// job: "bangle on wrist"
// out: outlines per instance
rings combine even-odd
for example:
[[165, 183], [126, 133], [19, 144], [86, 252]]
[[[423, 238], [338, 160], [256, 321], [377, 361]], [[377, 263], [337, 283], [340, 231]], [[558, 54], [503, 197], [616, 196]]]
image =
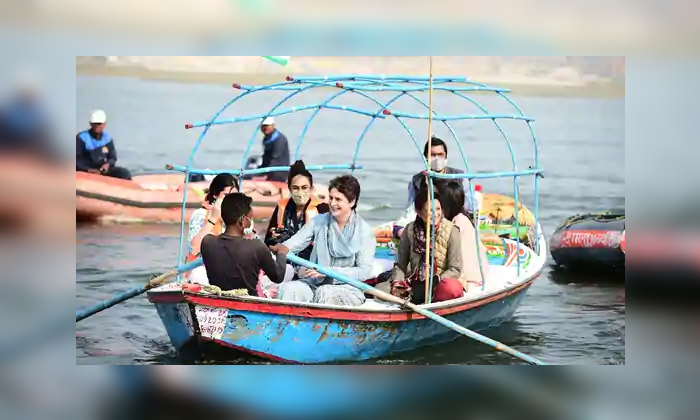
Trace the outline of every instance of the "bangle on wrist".
[[216, 222], [213, 222], [211, 219], [207, 219], [208, 223], [210, 223], [212, 225], [216, 225]]

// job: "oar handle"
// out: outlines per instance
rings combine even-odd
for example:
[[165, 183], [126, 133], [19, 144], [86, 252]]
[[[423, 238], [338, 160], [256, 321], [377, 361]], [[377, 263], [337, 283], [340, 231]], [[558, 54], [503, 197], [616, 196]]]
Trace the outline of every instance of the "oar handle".
[[144, 287], [148, 290], [159, 286], [172, 277], [178, 274], [178, 270], [175, 269], [160, 275], [148, 281]]
[[546, 365], [543, 362], [530, 356], [524, 354], [501, 343], [459, 325], [426, 309], [405, 301], [398, 297], [382, 291], [367, 284], [332, 271], [292, 254], [290, 252], [287, 256], [287, 260], [293, 263], [309, 268], [313, 269], [324, 275], [338, 280], [351, 285], [382, 300], [401, 305], [463, 335], [483, 343], [513, 356], [528, 363], [538, 365]]

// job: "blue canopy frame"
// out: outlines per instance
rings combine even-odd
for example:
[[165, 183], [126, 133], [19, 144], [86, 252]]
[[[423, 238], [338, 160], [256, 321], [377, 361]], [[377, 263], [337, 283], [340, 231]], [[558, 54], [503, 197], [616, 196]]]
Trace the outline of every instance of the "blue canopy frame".
[[[243, 185], [243, 175], [263, 174], [270, 172], [288, 170], [288, 166], [244, 170], [245, 165], [258, 135], [261, 121], [266, 117], [283, 115], [308, 110], [314, 110], [304, 125], [294, 152], [294, 160], [298, 159], [307, 132], [317, 115], [324, 109], [332, 109], [368, 116], [370, 120], [359, 136], [351, 163], [343, 164], [306, 166], [309, 171], [333, 170], [338, 171], [353, 171], [363, 168], [357, 164], [359, 153], [364, 137], [377, 119], [394, 118], [408, 134], [422, 159], [425, 168], [424, 173], [429, 179], [430, 200], [434, 200], [433, 178], [446, 179], [483, 179], [513, 177], [514, 215], [516, 232], [520, 231], [518, 212], [520, 204], [518, 177], [534, 176], [534, 198], [535, 252], [539, 253], [540, 228], [539, 223], [539, 179], [544, 171], [539, 162], [539, 145], [533, 125], [534, 119], [525, 115], [519, 106], [507, 95], [511, 90], [491, 86], [461, 77], [434, 77], [430, 84], [430, 78], [400, 75], [349, 75], [288, 77], [285, 81], [273, 84], [252, 86], [233, 84], [241, 92], [227, 103], [208, 120], [184, 125], [186, 129], [204, 127], [195, 144], [185, 166], [168, 165], [167, 169], [186, 173], [178, 255], [178, 265], [182, 263], [183, 256], [185, 215], [189, 178], [189, 174], [211, 175], [225, 172], [239, 176], [239, 189]], [[432, 119], [443, 123], [457, 145], [465, 167], [465, 173], [455, 174], [442, 174], [431, 171], [420, 144], [403, 119], [429, 119], [430, 105], [414, 94], [431, 90], [447, 92], [467, 101], [479, 109], [481, 114], [442, 115], [432, 109]], [[510, 154], [512, 167], [509, 171], [482, 173], [471, 172], [469, 162], [459, 137], [448, 122], [457, 120], [491, 120], [505, 141]], [[194, 157], [212, 126], [250, 121], [260, 121], [251, 135], [241, 161], [241, 170], [205, 170], [192, 168]], [[520, 120], [526, 123], [534, 145], [534, 167], [519, 171], [511, 141], [500, 123], [502, 119]], [[224, 111], [246, 96], [263, 91], [285, 91], [290, 92], [266, 113], [223, 119], [218, 119]], [[287, 108], [280, 108], [289, 100], [307, 90], [331, 87], [339, 89], [321, 102]], [[504, 100], [514, 108], [514, 114], [491, 114], [486, 107], [468, 94], [474, 92], [491, 93]], [[364, 110], [350, 106], [330, 104], [348, 92], [367, 98], [379, 107], [375, 110]], [[391, 105], [404, 96], [408, 96], [426, 109], [426, 114], [407, 113], [391, 109]], [[372, 92], [396, 92], [395, 96], [385, 102], [380, 101]], [[481, 246], [478, 226], [475, 227], [477, 247]], [[470, 181], [470, 200], [474, 200], [474, 187]], [[519, 232], [516, 236], [518, 256], [520, 251], [520, 237]], [[480, 259], [480, 270], [482, 274], [482, 290], [486, 286]], [[520, 275], [520, 259], [516, 258], [518, 275]], [[431, 261], [431, 275], [428, 281], [432, 281], [433, 265]], [[433, 229], [432, 234], [433, 244], [435, 233]]]

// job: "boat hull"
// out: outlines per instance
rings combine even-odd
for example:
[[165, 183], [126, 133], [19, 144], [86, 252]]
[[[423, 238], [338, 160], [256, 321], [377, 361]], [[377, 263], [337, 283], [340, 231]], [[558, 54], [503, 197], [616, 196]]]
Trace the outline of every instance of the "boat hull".
[[[406, 311], [367, 311], [315, 308], [309, 305], [297, 305], [276, 301], [253, 299], [222, 298], [181, 292], [171, 292], [148, 297], [154, 304], [172, 343], [181, 352], [194, 341], [209, 342], [275, 361], [307, 364], [360, 361], [379, 358], [427, 346], [449, 342], [459, 337], [458, 333], [418, 314]], [[433, 310], [438, 314], [469, 329], [480, 331], [497, 326], [512, 318], [534, 278], [513, 288], [475, 300], [466, 301], [461, 299], [450, 305]]]
[[610, 268], [621, 267], [625, 265], [625, 220], [624, 215], [607, 214], [597, 214], [585, 215], [570, 219], [563, 223], [553, 234], [550, 240], [550, 252], [555, 262], [559, 265], [572, 268]]

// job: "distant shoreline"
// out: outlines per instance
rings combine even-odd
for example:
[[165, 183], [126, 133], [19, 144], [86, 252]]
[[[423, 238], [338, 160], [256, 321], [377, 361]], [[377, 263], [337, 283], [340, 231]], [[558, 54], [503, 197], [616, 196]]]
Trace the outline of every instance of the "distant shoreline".
[[[147, 80], [193, 83], [216, 84], [230, 85], [234, 83], [247, 84], [269, 84], [283, 81], [287, 73], [224, 73], [152, 70], [138, 66], [91, 64], [76, 64], [76, 75], [119, 77], [129, 77]], [[600, 98], [625, 99], [625, 87], [624, 82], [608, 82], [592, 83], [580, 86], [532, 84], [484, 81], [485, 83], [511, 89], [513, 95], [528, 96], [579, 98]]]

